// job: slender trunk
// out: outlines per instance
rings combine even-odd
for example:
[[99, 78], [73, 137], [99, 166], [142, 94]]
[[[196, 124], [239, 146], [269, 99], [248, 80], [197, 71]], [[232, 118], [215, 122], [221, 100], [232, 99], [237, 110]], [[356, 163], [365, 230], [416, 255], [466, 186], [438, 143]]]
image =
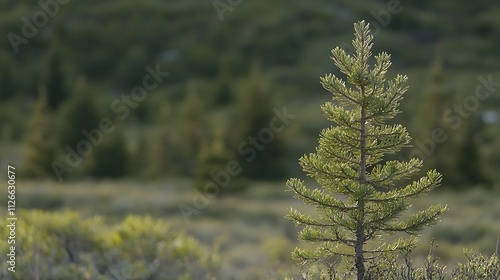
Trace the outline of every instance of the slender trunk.
[[[357, 222], [356, 234], [355, 255], [355, 266], [357, 270], [357, 280], [363, 280], [365, 275], [364, 256], [364, 251], [363, 246], [365, 241], [364, 226], [364, 212], [365, 204], [363, 200], [359, 200], [357, 207], [360, 214], [359, 218]], [[363, 101], [361, 110], [360, 129], [360, 169], [359, 180], [361, 184], [366, 184], [366, 109]], [[364, 92], [363, 88], [361, 92]]]
[[[365, 273], [364, 258], [363, 252], [364, 234], [364, 229], [360, 221], [358, 221], [358, 225], [356, 230], [356, 234], [355, 255], [356, 255], [355, 260], [355, 265], [357, 272], [357, 279], [359, 280], [363, 280], [364, 278]], [[364, 202], [363, 201], [359, 202], [358, 207], [359, 211], [363, 211], [364, 206]]]

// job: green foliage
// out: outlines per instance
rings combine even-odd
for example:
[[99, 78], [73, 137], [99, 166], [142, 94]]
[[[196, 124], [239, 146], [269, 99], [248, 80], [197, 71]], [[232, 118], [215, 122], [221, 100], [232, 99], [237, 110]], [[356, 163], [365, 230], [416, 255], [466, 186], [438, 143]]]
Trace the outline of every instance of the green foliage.
[[[27, 109], [26, 102], [35, 98], [39, 84], [45, 84], [49, 89], [49, 103], [60, 109], [74, 95], [73, 84], [76, 76], [83, 75], [107, 108], [113, 97], [128, 93], [136, 86], [141, 85], [146, 66], [159, 64], [172, 74], [131, 112], [133, 117], [125, 121], [127, 136], [135, 132], [128, 125], [139, 119], [141, 128], [150, 128], [160, 116], [156, 114], [158, 104], [168, 102], [173, 108], [172, 119], [179, 120], [178, 109], [186, 79], [200, 81], [199, 90], [203, 100], [203, 116], [208, 119], [224, 110], [234, 112], [236, 100], [244, 93], [237, 88], [248, 79], [248, 67], [256, 56], [262, 60], [262, 78], [273, 85], [267, 92], [279, 101], [294, 100], [285, 105], [309, 108], [322, 96], [315, 78], [329, 68], [328, 62], [320, 55], [334, 44], [347, 41], [352, 18], [364, 18], [377, 24], [379, 47], [399, 57], [398, 70], [410, 73], [421, 81], [412, 84], [413, 92], [405, 101], [405, 113], [398, 121], [409, 127], [422, 106], [422, 114], [431, 117], [437, 114], [429, 109], [436, 106], [423, 106], [420, 96], [432, 90], [431, 80], [422, 79], [439, 48], [442, 58], [447, 90], [444, 103], [448, 109], [453, 109], [453, 102], [461, 102], [465, 99], [450, 98], [455, 90], [472, 94], [478, 83], [477, 76], [491, 74], [495, 77], [500, 59], [497, 51], [499, 44], [494, 35], [499, 26], [497, 16], [499, 8], [486, 0], [476, 1], [472, 4], [464, 0], [435, 2], [431, 1], [401, 3], [402, 11], [385, 18], [386, 3], [365, 0], [332, 2], [327, 0], [305, 2], [296, 0], [287, 1], [285, 10], [283, 3], [257, 0], [226, 12], [222, 25], [213, 6], [202, 2], [149, 0], [138, 3], [130, 0], [116, 1], [105, 0], [61, 4], [56, 15], [50, 17], [45, 27], [39, 29], [27, 44], [19, 43], [17, 54], [8, 37], [0, 47], [0, 99], [4, 102], [0, 111], [1, 139], [18, 142], [27, 125], [22, 113]], [[465, 152], [454, 150], [462, 145], [456, 138], [477, 139], [488, 127], [476, 132], [464, 128], [456, 131], [447, 131], [449, 138], [429, 161], [429, 168], [438, 154], [443, 161], [442, 173], [447, 174], [445, 184], [466, 182], [454, 174], [469, 176], [469, 156], [482, 147], [480, 142], [468, 143]], [[2, 34], [23, 36], [24, 16], [33, 24], [33, 15], [45, 11], [34, 1], [20, 0], [0, 3], [0, 28]], [[316, 126], [305, 125], [303, 121], [292, 134], [287, 128], [287, 146], [294, 154], [280, 152], [282, 156], [269, 156], [274, 160], [261, 162], [275, 164], [279, 172], [268, 172], [267, 177], [296, 167], [293, 161], [287, 160], [302, 154], [315, 144], [310, 135], [316, 135]], [[498, 146], [492, 145], [476, 162], [484, 168], [495, 165], [495, 157], [488, 156], [491, 150], [498, 153]], [[498, 106], [499, 95], [493, 94], [488, 100], [480, 102], [477, 115], [488, 109], [495, 110]], [[474, 173], [470, 174], [473, 183], [489, 185], [488, 179], [494, 184], [489, 171], [477, 180]], [[469, 14], [469, 20], [456, 23], [453, 19], [460, 14]], [[176, 122], [171, 130], [171, 139], [179, 135]], [[183, 143], [174, 141], [172, 150], [181, 150]], [[145, 146], [151, 145], [152, 136], [147, 135]], [[231, 129], [232, 136], [238, 129], [239, 121]], [[463, 167], [456, 168], [457, 156]], [[63, 114], [58, 113], [56, 119], [64, 120]], [[312, 110], [303, 113], [317, 117]], [[19, 154], [17, 143], [12, 152]], [[314, 131], [305, 135], [297, 131]], [[494, 130], [498, 131], [498, 125], [492, 124]], [[187, 159], [192, 163], [197, 157]], [[79, 177], [76, 170], [72, 177]], [[254, 21], [256, 13], [261, 17]], [[252, 172], [258, 176], [265, 173]], [[467, 41], [462, 39], [467, 32]], [[30, 30], [28, 23], [24, 28]]]
[[[178, 168], [174, 162], [175, 155], [179, 153], [173, 149], [173, 142], [171, 138], [171, 132], [172, 128], [171, 119], [171, 111], [168, 105], [163, 105], [160, 109], [158, 126], [155, 131], [151, 145], [147, 146], [148, 154], [148, 160], [146, 164], [148, 168], [147, 172], [150, 177], [157, 178], [168, 174], [170, 175], [180, 172], [174, 169]], [[139, 151], [141, 154], [143, 151]]]
[[67, 78], [64, 72], [63, 65], [63, 53], [61, 52], [61, 48], [57, 38], [55, 38], [49, 53], [48, 58], [48, 68], [46, 72], [47, 74], [46, 81], [48, 93], [48, 101], [49, 105], [52, 110], [56, 109], [67, 99], [68, 95], [66, 84], [66, 80]]
[[372, 262], [367, 274], [367, 279], [402, 280], [442, 280], [446, 279], [457, 280], [491, 280], [500, 279], [500, 260], [496, 254], [494, 254], [488, 257], [468, 249], [464, 250], [467, 260], [465, 263], [460, 263], [451, 269], [451, 273], [446, 273], [446, 267], [440, 263], [439, 258], [435, 253], [436, 246], [432, 243], [430, 251], [422, 266], [416, 267], [411, 259], [411, 251], [405, 252], [399, 259], [393, 256], [387, 255], [380, 261], [376, 262]]
[[[209, 279], [219, 263], [217, 253], [200, 245], [198, 241], [184, 232], [177, 232], [171, 229], [167, 222], [149, 217], [129, 216], [119, 224], [108, 226], [103, 218], [97, 216], [83, 219], [75, 212], [52, 213], [35, 210], [21, 212], [22, 219], [17, 220], [16, 251], [16, 273], [11, 273], [6, 269], [7, 262], [0, 263], [0, 279], [141, 279]], [[0, 237], [6, 241], [9, 233], [7, 226], [0, 229]], [[3, 242], [0, 246], [1, 252], [7, 252], [7, 243]]]
[[429, 253], [425, 259], [422, 266], [416, 268], [411, 258], [412, 249], [404, 251], [400, 254], [399, 258], [392, 254], [384, 254], [384, 257], [380, 260], [374, 261], [370, 261], [367, 271], [366, 279], [373, 280], [379, 279], [396, 280], [445, 280], [445, 266], [439, 263], [439, 259], [434, 252], [437, 247], [432, 241]]
[[[14, 101], [6, 102], [0, 102], [0, 139], [6, 143], [13, 141], [21, 141], [27, 127], [28, 123], [28, 116], [24, 113], [28, 106], [20, 106], [19, 99]], [[18, 109], [23, 107], [23, 110]]]
[[85, 140], [85, 136], [81, 133], [84, 129], [88, 131], [99, 127], [99, 123], [102, 116], [97, 101], [96, 95], [92, 88], [88, 84], [85, 78], [80, 77], [74, 85], [74, 91], [71, 97], [63, 106], [59, 112], [58, 117], [60, 122], [58, 130], [58, 145], [63, 152], [66, 146], [68, 146], [75, 149], [80, 141]]
[[224, 137], [227, 133], [225, 124], [218, 123], [222, 126], [217, 127], [212, 140], [204, 144], [200, 152], [197, 165], [198, 167], [195, 179], [195, 187], [201, 192], [215, 195], [219, 197], [225, 194], [236, 193], [241, 192], [247, 185], [239, 178], [239, 174], [236, 176], [229, 175], [229, 181], [225, 183], [225, 179], [219, 179], [221, 182], [214, 181], [214, 177], [219, 177], [216, 175], [220, 172], [224, 172], [228, 174], [226, 169], [229, 162], [235, 159], [233, 152], [229, 149]]
[[[94, 89], [89, 86], [84, 78], [80, 78], [75, 85], [75, 92], [68, 101], [64, 104], [59, 112], [60, 122], [57, 132], [59, 150], [63, 159], [69, 153], [68, 148], [79, 154], [83, 158], [82, 165], [77, 168], [75, 173], [79, 175], [89, 175], [97, 177], [120, 177], [126, 174], [128, 165], [128, 152], [124, 137], [123, 127], [115, 121], [112, 125], [116, 128], [110, 133], [105, 132], [100, 129], [100, 125], [103, 119], [104, 119], [98, 97], [93, 93]], [[86, 135], [93, 135], [95, 130], [99, 130], [96, 135], [90, 137]], [[86, 151], [90, 148], [90, 152], [78, 152], [81, 150]], [[84, 148], [81, 148], [82, 143], [87, 143]]]
[[[474, 167], [479, 165], [480, 161], [477, 144], [474, 141], [474, 135], [482, 129], [473, 118], [465, 118], [458, 125], [447, 122], [444, 116], [448, 116], [445, 112], [450, 108], [452, 103], [462, 102], [467, 96], [459, 92], [453, 92], [449, 85], [443, 67], [443, 62], [441, 57], [434, 60], [429, 70], [428, 80], [422, 93], [419, 97], [419, 107], [415, 124], [419, 136], [417, 140], [427, 149], [432, 149], [427, 151], [422, 151], [425, 158], [424, 169], [430, 169], [445, 170], [448, 175], [443, 181], [444, 186], [456, 188], [478, 184], [486, 181], [482, 171]], [[436, 130], [442, 130], [446, 136], [444, 143], [432, 141], [435, 148], [429, 148], [428, 140], [430, 142]]]
[[[280, 160], [285, 154], [283, 138], [278, 134], [274, 132], [274, 138], [268, 143], [263, 143], [259, 140], [262, 129], [268, 128], [271, 120], [274, 116], [273, 113], [274, 103], [269, 89], [263, 76], [261, 65], [259, 61], [253, 61], [250, 71], [249, 77], [242, 90], [236, 105], [237, 117], [236, 115], [235, 131], [233, 140], [234, 150], [238, 150], [240, 162], [244, 171], [244, 175], [252, 179], [274, 179], [281, 178], [284, 172]], [[257, 139], [258, 145], [250, 144], [250, 137]], [[252, 146], [257, 148], [251, 148], [256, 154], [249, 154], [248, 150]]]
[[0, 68], [0, 100], [6, 100], [15, 96], [16, 92], [15, 84], [16, 82], [12, 80], [15, 75], [14, 70], [12, 66], [14, 60], [10, 56], [6, 51], [0, 51], [0, 65], [3, 65]]
[[[478, 136], [482, 131], [487, 133], [491, 129], [485, 129], [478, 118], [474, 117], [463, 124], [461, 130], [451, 135], [452, 139], [445, 146], [444, 152], [450, 164], [453, 159], [453, 163], [448, 165], [449, 174], [454, 178], [457, 178], [450, 182], [461, 187], [486, 183], [490, 186], [492, 181], [496, 181], [487, 170], [496, 164], [494, 159], [488, 160], [481, 159], [481, 151], [484, 146], [478, 140]], [[490, 156], [498, 156], [498, 149], [494, 148], [489, 153]], [[460, 146], [454, 146], [453, 138], [456, 142], [460, 141]], [[455, 154], [457, 156], [448, 156], [451, 154]], [[484, 162], [489, 162], [485, 167]], [[451, 166], [456, 166], [456, 168], [449, 168]], [[461, 179], [460, 182], [456, 179]], [[453, 172], [455, 169], [457, 172]]]
[[349, 272], [339, 273], [330, 267], [323, 265], [318, 265], [316, 264], [307, 269], [308, 270], [301, 271], [300, 276], [287, 276], [284, 280], [292, 280], [296, 279], [307, 280], [337, 280], [352, 279], [353, 273]]
[[333, 60], [335, 64], [346, 77], [351, 87], [346, 86], [344, 81], [330, 73], [321, 79], [322, 86], [332, 93], [334, 102], [328, 102], [321, 107], [325, 116], [336, 125], [323, 130], [320, 135], [319, 146], [314, 153], [303, 156], [300, 160], [302, 168], [321, 185], [321, 189], [308, 189], [300, 179], [290, 179], [287, 183], [288, 188], [295, 193], [295, 197], [315, 206], [320, 216], [312, 217], [291, 209], [287, 217], [299, 226], [306, 226], [299, 234], [299, 239], [320, 244], [313, 250], [296, 249], [291, 256], [301, 264], [338, 257], [342, 257], [356, 273], [358, 279], [364, 279], [366, 270], [365, 262], [370, 259], [378, 259], [383, 252], [400, 252], [415, 247], [416, 238], [400, 239], [389, 245], [381, 242], [380, 236], [384, 234], [404, 233], [414, 235], [424, 227], [434, 223], [445, 210], [445, 206], [437, 205], [411, 215], [405, 221], [397, 218], [410, 207], [409, 199], [423, 195], [439, 185], [442, 176], [436, 171], [431, 169], [424, 177], [405, 186], [404, 181], [417, 174], [422, 166], [422, 160], [412, 159], [408, 162], [396, 161], [381, 162], [385, 154], [398, 152], [402, 147], [407, 147], [411, 139], [403, 125], [386, 125], [385, 122], [399, 113], [398, 105], [407, 89], [405, 85], [407, 76], [398, 75], [392, 80], [387, 80], [386, 74], [391, 64], [389, 55], [384, 52], [375, 56], [375, 65], [370, 69], [370, 61], [373, 36], [370, 33], [369, 26], [363, 21], [355, 24], [354, 54], [350, 55], [338, 47], [332, 50]]
[[231, 86], [231, 80], [230, 65], [223, 61], [221, 64], [219, 72], [217, 76], [216, 83], [216, 87], [214, 96], [213, 101], [216, 106], [225, 106], [230, 105], [233, 101], [232, 91]]
[[[419, 109], [417, 111], [416, 125], [419, 129], [417, 138], [421, 141], [431, 138], [432, 131], [437, 128], [444, 128], [444, 123], [442, 117], [447, 105], [453, 101], [450, 92], [446, 83], [442, 59], [439, 57], [434, 60], [429, 70], [428, 81], [425, 88], [420, 96], [421, 100]], [[426, 158], [424, 166], [427, 169], [432, 169], [443, 170], [444, 160], [445, 157], [452, 157], [451, 162], [455, 162], [457, 158], [452, 156], [457, 154], [455, 153], [449, 153], [449, 151], [443, 151], [444, 147], [438, 146], [433, 153]], [[453, 150], [459, 149], [460, 148], [454, 145]]]
[[[490, 126], [484, 129], [482, 133], [478, 132], [479, 128], [476, 126], [471, 127], [471, 130], [475, 132], [475, 138], [470, 140], [471, 144], [477, 145], [479, 150], [477, 156], [483, 159], [479, 165], [474, 167], [472, 170], [479, 170], [476, 172], [481, 172], [488, 180], [494, 183], [496, 188], [500, 190], [500, 174], [498, 171], [500, 167], [500, 132], [496, 128], [496, 126]], [[464, 159], [463, 165], [470, 167]]]
[[[464, 263], [458, 263], [457, 267], [452, 267], [451, 273], [447, 273], [446, 266], [440, 263], [440, 259], [436, 256], [435, 251], [437, 247], [432, 242], [430, 251], [422, 265], [416, 266], [411, 258], [412, 250], [403, 252], [399, 257], [392, 254], [383, 253], [383, 258], [369, 261], [367, 270], [364, 280], [376, 280], [380, 279], [387, 280], [443, 280], [447, 279], [454, 280], [493, 280], [500, 279], [500, 260], [498, 255], [494, 254], [489, 257], [470, 250], [465, 250], [465, 254], [468, 260]], [[325, 279], [332, 280], [355, 279], [353, 273], [348, 272], [344, 273], [339, 273], [336, 267], [326, 267], [316, 266], [303, 273], [301, 279], [307, 280], [311, 279]], [[295, 278], [287, 277], [291, 280]]]
[[113, 132], [104, 134], [102, 142], [94, 147], [91, 159], [92, 163], [89, 171], [92, 176], [99, 177], [103, 177], [118, 178], [127, 175], [128, 159], [129, 159], [122, 126], [120, 124], [116, 124]]
[[457, 267], [453, 269], [452, 276], [452, 280], [491, 280], [500, 279], [500, 258], [496, 253], [489, 258], [472, 250], [464, 250], [468, 260], [464, 263], [459, 263]]
[[203, 114], [203, 104], [200, 96], [192, 84], [189, 84], [187, 90], [185, 99], [182, 105], [179, 117], [180, 117], [179, 122], [180, 127], [179, 130], [179, 142], [184, 161], [184, 174], [191, 176], [191, 177], [195, 175], [197, 171], [197, 160], [202, 144], [203, 138], [205, 135], [205, 120]]
[[51, 166], [51, 164], [55, 159], [55, 146], [52, 123], [52, 116], [49, 110], [47, 93], [46, 89], [41, 88], [39, 92], [39, 96], [34, 107], [33, 112], [30, 118], [28, 128], [24, 138], [24, 155], [23, 172], [24, 176], [36, 178], [50, 177], [53, 173]]

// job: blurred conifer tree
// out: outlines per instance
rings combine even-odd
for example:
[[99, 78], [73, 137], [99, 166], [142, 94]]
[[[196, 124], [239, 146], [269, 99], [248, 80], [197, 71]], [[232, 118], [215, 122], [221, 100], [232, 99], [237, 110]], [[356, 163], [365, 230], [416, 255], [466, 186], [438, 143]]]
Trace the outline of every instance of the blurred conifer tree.
[[158, 128], [156, 130], [152, 142], [149, 146], [149, 160], [147, 164], [149, 167], [147, 173], [152, 177], [156, 178], [174, 174], [177, 168], [174, 165], [173, 156], [177, 153], [176, 149], [173, 145], [170, 133], [171, 133], [171, 111], [168, 105], [166, 103], [160, 107]]
[[216, 77], [215, 82], [215, 91], [212, 98], [213, 98], [212, 103], [216, 106], [225, 106], [233, 104], [233, 95], [231, 86], [232, 82], [230, 65], [225, 58], [222, 58], [222, 61], [219, 66], [219, 70]]
[[85, 78], [81, 77], [76, 82], [70, 100], [69, 98], [58, 113], [59, 121], [60, 121], [58, 133], [58, 138], [61, 149], [65, 149], [67, 145], [75, 149], [78, 143], [87, 138], [81, 133], [84, 129], [88, 131], [99, 127], [99, 123], [102, 117], [102, 114], [96, 100], [95, 94], [88, 85]]
[[49, 51], [48, 56], [48, 60], [46, 72], [46, 81], [48, 93], [48, 102], [51, 109], [54, 110], [58, 108], [68, 97], [67, 89], [65, 83], [66, 79], [63, 68], [63, 56], [62, 49], [56, 36], [52, 42]]
[[[273, 133], [273, 139], [268, 143], [262, 143], [259, 139], [259, 134], [262, 130], [270, 127], [270, 122], [274, 116], [273, 110], [275, 101], [271, 98], [271, 94], [263, 76], [261, 65], [259, 61], [254, 60], [251, 65], [249, 76], [245, 84], [237, 101], [236, 111], [237, 117], [234, 125], [235, 129], [233, 143], [239, 154], [239, 160], [242, 164], [244, 175], [251, 179], [278, 179], [284, 176], [284, 167], [281, 160], [283, 159], [285, 152], [285, 145], [283, 137], [277, 133]], [[257, 145], [265, 148], [259, 148], [250, 143], [249, 137], [255, 137], [259, 143]]]
[[[447, 106], [450, 106], [450, 94], [446, 84], [442, 59], [439, 57], [433, 61], [428, 73], [428, 79], [424, 90], [422, 94], [419, 108], [416, 112], [418, 117], [414, 119], [418, 128], [418, 135], [417, 140], [424, 141], [427, 139], [432, 139], [432, 131], [435, 129], [442, 129], [446, 127], [443, 121], [443, 114]], [[425, 161], [424, 168], [431, 169], [443, 170], [444, 166], [443, 159], [445, 155], [441, 152], [443, 147], [438, 143], [434, 143], [436, 146], [432, 154], [428, 155]]]
[[219, 183], [214, 181], [213, 174], [220, 172], [226, 172], [226, 166], [229, 161], [234, 159], [232, 152], [228, 148], [225, 140], [226, 128], [225, 124], [220, 124], [215, 129], [212, 141], [204, 141], [198, 160], [198, 167], [195, 180], [195, 186], [199, 191], [204, 192], [212, 193], [218, 197], [223, 193], [234, 192], [237, 186], [233, 183], [237, 177], [229, 177], [229, 184], [225, 186], [216, 185]]
[[195, 176], [197, 168], [197, 162], [201, 147], [201, 142], [205, 135], [205, 116], [203, 114], [203, 103], [198, 93], [193, 84], [189, 84], [187, 89], [186, 96], [179, 113], [180, 117], [179, 123], [180, 125], [179, 134], [179, 146], [181, 150], [184, 163], [183, 164], [185, 174], [191, 177]]
[[40, 178], [52, 176], [53, 172], [51, 164], [55, 159], [55, 142], [52, 118], [48, 105], [47, 94], [47, 90], [43, 87], [39, 87], [39, 95], [30, 118], [24, 139], [24, 144], [23, 173], [26, 177]]
[[127, 174], [128, 156], [127, 146], [125, 141], [124, 132], [121, 124], [114, 122], [115, 128], [111, 133], [104, 134], [102, 142], [95, 146], [91, 157], [92, 161], [90, 169], [90, 174], [96, 177], [115, 178], [119, 178]]

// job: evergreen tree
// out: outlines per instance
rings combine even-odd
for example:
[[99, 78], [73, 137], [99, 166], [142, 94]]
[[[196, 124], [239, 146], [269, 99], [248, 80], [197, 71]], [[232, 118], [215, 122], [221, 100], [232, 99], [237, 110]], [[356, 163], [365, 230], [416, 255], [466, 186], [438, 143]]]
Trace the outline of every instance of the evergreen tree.
[[299, 240], [321, 243], [316, 249], [308, 250], [296, 248], [292, 255], [295, 260], [302, 263], [323, 259], [327, 261], [339, 256], [353, 266], [358, 280], [364, 279], [366, 270], [365, 261], [379, 257], [381, 253], [405, 250], [414, 246], [416, 238], [402, 238], [390, 245], [380, 244], [379, 235], [399, 233], [415, 234], [422, 228], [435, 222], [444, 211], [446, 207], [438, 205], [409, 216], [407, 220], [398, 219], [402, 212], [410, 208], [409, 199], [425, 194], [440, 184], [441, 176], [437, 171], [431, 170], [422, 178], [406, 185], [400, 185], [417, 173], [423, 164], [420, 159], [412, 159], [407, 162], [394, 160], [381, 164], [384, 154], [396, 152], [410, 143], [410, 137], [403, 125], [386, 125], [386, 121], [394, 117], [398, 112], [399, 103], [407, 89], [405, 85], [407, 76], [398, 75], [392, 80], [386, 80], [386, 72], [391, 64], [389, 55], [383, 52], [375, 56], [375, 65], [370, 70], [369, 59], [371, 57], [372, 39], [368, 25], [362, 21], [355, 24], [355, 38], [352, 43], [356, 51], [354, 55], [347, 55], [345, 51], [338, 47], [332, 50], [334, 64], [346, 75], [350, 86], [331, 73], [320, 79], [324, 88], [333, 94], [333, 102], [327, 102], [322, 107], [324, 115], [336, 125], [323, 130], [320, 135], [319, 146], [314, 154], [304, 155], [300, 160], [302, 168], [323, 187], [310, 190], [300, 179], [290, 179], [286, 186], [295, 193], [295, 197], [315, 206], [319, 213], [317, 217], [302, 214], [291, 208], [288, 216], [296, 225], [305, 226], [299, 234]]
[[190, 176], [194, 176], [196, 173], [197, 165], [197, 161], [201, 147], [201, 140], [203, 139], [205, 127], [205, 123], [203, 113], [203, 103], [198, 93], [193, 85], [188, 85], [185, 101], [182, 105], [180, 113], [180, 146], [184, 162], [185, 173]]
[[253, 137], [258, 138], [262, 129], [269, 127], [270, 120], [274, 117], [273, 112], [273, 102], [268, 88], [262, 76], [262, 70], [259, 62], [254, 61], [251, 66], [248, 82], [245, 84], [237, 103], [237, 115], [234, 127], [237, 127], [235, 134], [234, 141], [235, 150], [238, 150], [245, 176], [252, 179], [273, 179], [282, 178], [284, 172], [282, 163], [278, 159], [284, 158], [284, 139], [278, 134], [274, 134], [271, 142], [263, 144], [259, 142], [259, 146], [264, 148], [256, 148], [256, 155], [253, 157], [243, 151], [250, 146], [242, 146], [242, 143], [249, 142], [248, 138]]
[[[479, 160], [477, 146], [474, 142], [474, 134], [477, 134], [481, 128], [480, 122], [472, 120], [472, 117], [463, 119], [459, 127], [455, 127], [450, 123], [445, 122], [444, 112], [449, 109], [450, 104], [462, 102], [467, 95], [460, 91], [456, 92], [449, 89], [445, 82], [445, 77], [441, 59], [436, 59], [430, 68], [427, 86], [422, 94], [419, 111], [417, 109], [417, 124], [421, 148], [426, 156], [424, 167], [426, 169], [437, 169], [449, 175], [443, 181], [443, 185], [447, 187], [457, 188], [461, 188], [480, 183], [485, 178], [481, 175], [482, 171], [474, 167], [479, 165]], [[433, 142], [432, 154], [428, 154], [427, 149], [432, 149], [425, 142], [431, 141], [434, 129], [443, 129], [446, 136], [444, 143], [439, 143]]]
[[[481, 162], [480, 149], [484, 147], [483, 143], [478, 143], [480, 138], [481, 132], [484, 126], [481, 119], [475, 116], [468, 119], [464, 119], [462, 124], [459, 129], [449, 132], [448, 135], [449, 140], [439, 148], [442, 152], [444, 166], [448, 175], [449, 179], [442, 182], [448, 183], [455, 188], [465, 188], [487, 182], [485, 174], [485, 166], [481, 167]], [[462, 95], [462, 100], [465, 95]]]
[[483, 119], [476, 117], [469, 121], [467, 138], [462, 152], [463, 156], [459, 166], [461, 171], [468, 175], [471, 184], [483, 184], [490, 188], [496, 185], [496, 187], [500, 186], [500, 173], [498, 172], [500, 169], [500, 132], [497, 125], [485, 123]]
[[153, 150], [152, 145], [154, 145], [154, 139], [152, 144], [151, 141], [151, 136], [147, 134], [143, 133], [136, 134], [136, 138], [131, 144], [130, 155], [129, 168], [131, 175], [135, 175], [141, 178], [148, 177], [157, 177], [151, 170], [151, 151]]
[[[427, 85], [422, 93], [420, 101], [420, 106], [416, 112], [417, 118], [415, 118], [417, 130], [420, 148], [426, 158], [423, 169], [436, 169], [449, 174], [443, 181], [443, 185], [447, 186], [456, 187], [468, 185], [472, 182], [477, 180], [470, 170], [463, 169], [461, 161], [464, 155], [474, 156], [474, 148], [468, 140], [469, 135], [463, 132], [469, 130], [466, 119], [458, 130], [445, 122], [444, 113], [449, 108], [449, 104], [462, 101], [465, 95], [457, 94], [452, 90], [447, 85], [443, 68], [443, 63], [440, 58], [436, 58], [433, 62], [429, 70]], [[441, 143], [434, 142], [430, 145], [427, 143], [433, 139], [433, 134], [436, 129], [442, 129], [446, 135], [445, 143]], [[477, 164], [476, 158], [472, 157], [466, 161], [470, 161], [473, 166]]]
[[124, 133], [121, 125], [117, 123], [114, 131], [108, 134], [104, 134], [102, 143], [95, 146], [92, 156], [92, 163], [90, 169], [90, 174], [95, 177], [118, 178], [127, 174], [128, 158], [127, 148], [124, 137]]
[[32, 114], [28, 124], [27, 131], [24, 138], [24, 161], [23, 165], [24, 173], [28, 177], [38, 178], [47, 177], [52, 174], [52, 169], [51, 164], [55, 159], [55, 146], [51, 122], [51, 117], [48, 105], [47, 96], [47, 92], [45, 88], [40, 88], [39, 95]]
[[[432, 131], [437, 128], [444, 128], [443, 113], [449, 103], [449, 91], [445, 82], [445, 77], [443, 69], [443, 64], [441, 59], [437, 58], [433, 62], [429, 70], [428, 79], [426, 86], [421, 96], [420, 106], [417, 111], [418, 117], [414, 119], [418, 128], [418, 139], [422, 141], [431, 138]], [[424, 168], [442, 170], [444, 165], [440, 146], [433, 151], [424, 164]], [[435, 144], [439, 146], [440, 142]]]
[[[210, 175], [211, 171], [215, 173], [220, 171], [224, 171], [229, 161], [233, 159], [232, 153], [227, 149], [227, 145], [224, 138], [225, 134], [226, 134], [224, 126], [218, 126], [214, 133], [213, 140], [203, 143], [198, 160], [198, 167], [195, 179], [195, 187], [201, 192], [214, 192], [215, 189], [219, 192], [227, 193], [227, 191], [233, 191], [239, 190], [234, 183], [234, 178], [230, 178], [231, 186], [225, 186], [223, 190], [215, 186], [215, 183]], [[210, 184], [214, 184], [211, 187]]]
[[170, 116], [170, 108], [165, 104], [160, 108], [159, 117], [159, 124], [152, 142], [149, 146], [149, 155], [148, 168], [147, 172], [149, 176], [157, 178], [168, 174], [172, 174], [174, 166], [173, 161], [174, 147], [173, 149], [170, 133], [171, 129]]
[[232, 103], [231, 81], [230, 70], [229, 66], [227, 62], [223, 62], [220, 67], [215, 83], [216, 89], [215, 87], [214, 101], [213, 101], [216, 106], [225, 106]]
[[0, 50], [0, 65], [3, 65], [0, 69], [0, 100], [6, 100], [14, 97], [17, 90], [15, 86], [15, 71], [13, 65], [15, 65], [11, 57], [7, 52]]
[[99, 127], [99, 123], [102, 115], [97, 104], [94, 93], [92, 91], [89, 87], [85, 79], [81, 77], [77, 81], [75, 85], [74, 91], [71, 97], [63, 107], [60, 112], [60, 121], [61, 121], [58, 133], [59, 144], [63, 150], [67, 145], [74, 149], [75, 149], [79, 142], [86, 139], [82, 132], [84, 129], [88, 131]]
[[48, 56], [48, 68], [46, 71], [47, 75], [46, 80], [48, 92], [48, 101], [50, 108], [54, 110], [58, 108], [60, 104], [65, 101], [68, 95], [67, 90], [65, 83], [65, 76], [62, 63], [63, 63], [61, 48], [59, 45], [57, 37], [55, 37], [52, 44], [51, 49]]
[[[71, 97], [63, 104], [58, 112], [57, 134], [56, 132], [59, 156], [59, 160], [64, 161], [66, 156], [72, 151], [82, 158], [80, 165], [70, 174], [77, 177], [92, 174], [95, 170], [93, 161], [96, 151], [96, 147], [102, 144], [100, 141], [97, 145], [91, 144], [91, 151], [87, 154], [78, 152], [79, 146], [83, 143], [91, 143], [84, 132], [84, 129], [87, 134], [96, 129], [99, 129], [99, 124], [103, 117], [102, 111], [94, 91], [87, 83], [84, 77], [80, 77], [76, 82]], [[103, 140], [110, 136], [105, 134]]]

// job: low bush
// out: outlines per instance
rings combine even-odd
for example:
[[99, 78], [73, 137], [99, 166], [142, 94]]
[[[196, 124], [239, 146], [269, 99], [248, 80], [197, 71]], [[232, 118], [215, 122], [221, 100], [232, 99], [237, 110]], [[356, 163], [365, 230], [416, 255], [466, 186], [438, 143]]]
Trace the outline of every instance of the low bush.
[[[149, 217], [129, 216], [119, 224], [108, 226], [103, 218], [98, 216], [82, 219], [77, 212], [67, 211], [60, 213], [54, 213], [37, 210], [22, 210], [16, 223], [16, 235], [15, 244], [0, 243], [0, 251], [7, 252], [10, 246], [15, 246], [15, 273], [8, 270], [10, 263], [3, 261], [0, 265], [0, 279], [127, 279], [210, 279], [218, 266], [218, 255], [213, 250], [203, 247], [196, 239], [185, 233], [172, 230], [167, 222]], [[0, 231], [0, 239], [7, 240], [10, 233], [9, 227], [3, 227]]]
[[[369, 280], [443, 280], [447, 279], [454, 280], [496, 280], [500, 279], [500, 258], [496, 253], [489, 257], [471, 250], [466, 249], [465, 252], [467, 259], [464, 263], [459, 263], [453, 268], [447, 269], [439, 260], [434, 251], [437, 246], [431, 245], [431, 249], [427, 257], [421, 265], [415, 265], [411, 257], [411, 250], [402, 253], [398, 255], [392, 254], [385, 254], [376, 261], [369, 262], [367, 266], [367, 272], [364, 279]], [[350, 271], [343, 267], [341, 263], [331, 266], [317, 264], [305, 270], [298, 275], [286, 278], [289, 280], [297, 279], [308, 280], [317, 279], [328, 280], [355, 279], [354, 271]]]

